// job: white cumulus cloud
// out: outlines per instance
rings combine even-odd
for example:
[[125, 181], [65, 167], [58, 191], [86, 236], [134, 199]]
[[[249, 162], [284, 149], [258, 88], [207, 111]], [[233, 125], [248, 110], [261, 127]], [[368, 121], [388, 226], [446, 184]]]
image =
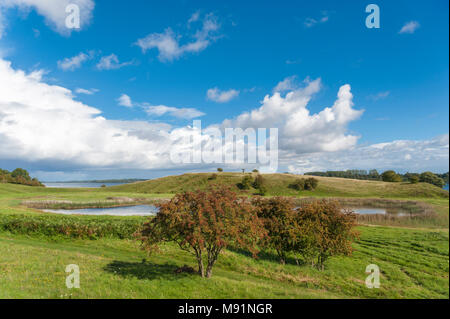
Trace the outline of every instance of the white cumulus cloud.
[[131, 61], [120, 63], [119, 58], [114, 54], [110, 54], [112, 55], [104, 56], [102, 57], [96, 66], [98, 70], [113, 70], [121, 68], [133, 64], [133, 61]]
[[133, 107], [133, 103], [130, 97], [126, 94], [122, 94], [117, 100], [118, 104], [121, 106], [129, 107]]
[[219, 103], [223, 103], [228, 102], [233, 99], [237, 97], [238, 97], [240, 92], [237, 90], [233, 89], [222, 91], [216, 87], [212, 88], [207, 91], [207, 98], [212, 101]]
[[325, 157], [323, 153], [308, 154], [284, 157], [284, 163], [289, 167], [289, 171], [295, 173], [302, 173], [316, 171], [358, 169], [377, 169], [381, 171], [392, 169], [401, 172], [420, 172], [427, 171], [444, 172], [449, 170], [449, 135], [445, 134], [428, 140], [397, 140], [389, 142], [363, 146], [358, 146], [352, 149], [328, 154]]
[[[32, 163], [42, 171], [89, 170], [93, 168], [111, 169], [115, 171], [122, 169], [150, 170], [173, 169], [182, 169], [186, 166], [173, 163], [170, 158], [171, 151], [176, 153], [187, 149], [185, 138], [195, 129], [190, 126], [173, 127], [166, 123], [151, 123], [144, 121], [109, 120], [103, 116], [101, 110], [77, 101], [70, 90], [60, 86], [46, 84], [42, 79], [43, 71], [27, 73], [13, 68], [10, 62], [0, 59], [0, 160]], [[311, 114], [307, 108], [308, 103], [321, 88], [321, 79], [315, 79], [282, 95], [278, 92], [266, 96], [258, 108], [225, 121], [217, 127], [244, 128], [279, 128], [280, 170], [289, 169], [295, 173], [316, 170], [361, 168], [402, 169], [413, 171], [434, 170], [448, 170], [449, 148], [448, 134], [429, 140], [420, 141], [402, 140], [370, 145], [356, 145], [358, 137], [347, 133], [347, 125], [361, 116], [362, 112], [353, 108], [353, 97], [349, 84], [340, 87], [336, 100], [332, 106], [323, 108], [319, 113]], [[123, 95], [125, 104], [140, 106], [151, 115], [160, 116], [167, 115], [183, 118], [193, 118], [202, 115], [200, 111], [190, 108], [179, 108], [134, 102]], [[216, 137], [204, 135], [201, 142], [205, 145], [214, 145]], [[201, 169], [209, 166], [205, 164], [191, 164], [190, 169]]]
[[98, 92], [99, 92], [99, 90], [94, 88], [92, 89], [85, 89], [81, 88], [77, 88], [76, 87], [75, 92], [79, 94], [92, 95]]
[[179, 108], [162, 105], [158, 105], [156, 106], [149, 106], [145, 107], [145, 111], [150, 115], [162, 116], [166, 114], [167, 114], [174, 117], [182, 119], [191, 119], [200, 117], [206, 114], [194, 108]]
[[337, 99], [333, 106], [325, 108], [317, 114], [311, 114], [307, 107], [311, 99], [321, 89], [321, 79], [311, 80], [305, 79], [305, 85], [283, 95], [276, 91], [272, 96], [266, 95], [259, 108], [244, 113], [232, 120], [225, 120], [221, 126], [227, 127], [256, 128], [279, 128], [280, 148], [297, 153], [305, 153], [327, 151], [336, 151], [353, 147], [358, 142], [358, 136], [347, 134], [347, 127], [349, 123], [356, 120], [362, 115], [363, 111], [354, 109], [350, 85], [343, 85], [339, 90]]
[[87, 61], [92, 59], [94, 56], [94, 51], [90, 51], [86, 53], [82, 52], [81, 52], [77, 55], [73, 57], [68, 58], [64, 58], [64, 59], [57, 62], [58, 68], [59, 68], [64, 71], [73, 71], [81, 67], [83, 63]]
[[68, 29], [65, 22], [68, 15], [66, 12], [66, 7], [70, 4], [74, 4], [78, 6], [80, 10], [80, 29], [82, 29], [90, 23], [92, 19], [95, 2], [92, 0], [0, 0], [0, 39], [6, 27], [6, 22], [4, 17], [2, 17], [6, 10], [17, 7], [22, 10], [27, 10], [34, 9], [37, 13], [45, 18], [46, 24], [62, 35], [66, 36], [70, 35], [72, 31], [79, 31], [79, 29]]
[[17, 159], [30, 162], [64, 163], [73, 167], [78, 165], [84, 167], [119, 167], [150, 168], [161, 167], [170, 161], [168, 154], [170, 146], [167, 130], [170, 126], [162, 124], [152, 124], [144, 122], [126, 121], [114, 121], [108, 120], [101, 116], [101, 111], [74, 100], [71, 91], [62, 87], [44, 83], [40, 72], [26, 73], [12, 68], [11, 63], [0, 59], [0, 146], [0, 159], [13, 160]]
[[[216, 34], [220, 27], [220, 26], [214, 14], [210, 13], [203, 18], [202, 27], [195, 32], [192, 36], [193, 39], [182, 44], [181, 41], [182, 36], [175, 33], [171, 28], [167, 28], [163, 33], [152, 33], [143, 38], [137, 40], [136, 44], [142, 49], [143, 53], [145, 53], [149, 50], [154, 49], [158, 49], [158, 59], [163, 62], [171, 61], [180, 58], [183, 54], [200, 52], [207, 48], [216, 38]], [[194, 15], [189, 20], [189, 24], [200, 19]]]

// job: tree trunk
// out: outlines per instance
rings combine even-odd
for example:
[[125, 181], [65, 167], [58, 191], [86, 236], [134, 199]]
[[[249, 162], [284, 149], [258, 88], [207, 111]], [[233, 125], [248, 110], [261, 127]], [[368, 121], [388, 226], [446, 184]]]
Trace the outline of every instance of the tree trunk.
[[283, 266], [286, 263], [286, 259], [285, 254], [281, 251], [277, 249], [277, 253], [280, 259], [280, 262]]
[[212, 274], [212, 266], [208, 265], [206, 272], [206, 278], [211, 278]]
[[208, 252], [208, 263], [206, 271], [206, 277], [209, 278], [212, 276], [212, 269], [214, 265], [217, 260], [220, 253], [221, 249], [210, 249]]
[[196, 256], [198, 264], [198, 272], [201, 277], [205, 277], [204, 267], [203, 263], [201, 250], [199, 249], [197, 250], [196, 248], [195, 253], [196, 251]]

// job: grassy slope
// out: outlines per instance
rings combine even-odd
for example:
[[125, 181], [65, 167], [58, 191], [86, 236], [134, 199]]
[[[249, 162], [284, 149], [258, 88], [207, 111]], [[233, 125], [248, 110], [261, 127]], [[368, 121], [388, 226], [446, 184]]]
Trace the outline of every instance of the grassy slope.
[[[170, 245], [165, 246], [162, 254], [148, 257], [138, 248], [135, 242], [126, 240], [102, 239], [97, 241], [67, 240], [52, 241], [0, 233], [0, 298], [445, 298], [449, 298], [448, 263], [448, 232], [444, 232], [376, 227], [360, 227], [361, 239], [354, 245], [356, 250], [352, 257], [335, 257], [330, 260], [325, 271], [321, 272], [305, 265], [298, 267], [293, 261], [282, 267], [272, 255], [261, 255], [259, 260], [228, 250], [220, 257], [211, 279], [202, 279], [198, 275], [174, 274], [175, 269], [185, 264], [195, 266], [194, 257]], [[81, 272], [81, 290], [65, 288], [65, 266], [72, 263], [79, 264]], [[366, 289], [365, 284], [365, 267], [372, 263], [378, 264], [382, 272], [380, 289]], [[142, 264], [143, 257], [149, 259]]]
[[[389, 198], [425, 198], [448, 199], [449, 192], [429, 184], [423, 183], [416, 184], [404, 183], [388, 183], [377, 181], [370, 181], [322, 177], [316, 177], [319, 181], [319, 186], [314, 192], [304, 191], [300, 193], [288, 186], [301, 176], [289, 174], [263, 174], [267, 184], [268, 195], [307, 196], [336, 197], [366, 197]], [[196, 173], [194, 174], [186, 174], [178, 176], [171, 176], [137, 183], [115, 186], [107, 188], [108, 191], [116, 191], [142, 193], [176, 193], [182, 191], [191, 191], [200, 188], [205, 188], [211, 184], [224, 184], [229, 185], [237, 191], [239, 190], [236, 185], [242, 180], [243, 174], [239, 173], [221, 173], [217, 174], [217, 179], [210, 179], [213, 173]]]
[[[319, 180], [319, 184], [316, 190], [299, 192], [289, 187], [295, 180], [304, 176], [288, 174], [263, 174], [266, 184], [269, 196], [325, 197], [368, 198], [383, 198], [413, 200], [430, 203], [439, 215], [448, 219], [449, 207], [449, 192], [427, 183], [412, 184], [408, 183], [390, 183], [379, 181], [371, 181], [324, 177], [313, 177]], [[117, 192], [133, 192], [137, 194], [172, 194], [184, 191], [192, 191], [198, 189], [203, 189], [213, 184], [229, 185], [236, 191], [240, 191], [237, 185], [243, 178], [243, 173], [217, 173], [217, 179], [211, 179], [212, 173], [194, 173], [177, 176], [172, 176], [131, 184], [109, 187], [104, 191]], [[251, 194], [257, 191], [252, 189], [246, 193]]]
[[[271, 255], [262, 255], [257, 261], [236, 252], [227, 251], [220, 258], [212, 279], [206, 280], [193, 275], [175, 275], [172, 270], [185, 264], [195, 266], [191, 256], [170, 245], [166, 246], [162, 255], [151, 256], [146, 264], [141, 264], [144, 253], [137, 248], [135, 242], [115, 239], [85, 240], [57, 240], [41, 237], [28, 237], [0, 232], [0, 298], [232, 298], [445, 298], [449, 298], [448, 263], [448, 230], [438, 231], [385, 227], [360, 227], [362, 234], [353, 257], [333, 257], [323, 273], [306, 266], [298, 267], [292, 263], [282, 267]], [[216, 180], [209, 180], [210, 174], [189, 174], [102, 189], [56, 189], [0, 184], [0, 214], [39, 213], [19, 205], [22, 200], [53, 200], [96, 201], [119, 196], [139, 198], [146, 197], [168, 197], [179, 191], [205, 187], [211, 183], [222, 183], [234, 186], [242, 179], [242, 174], [221, 173]], [[412, 184], [374, 182], [332, 178], [318, 178], [320, 182], [317, 191], [297, 193], [287, 186], [299, 176], [284, 174], [265, 175], [270, 195], [292, 195], [326, 197], [367, 197], [413, 199], [433, 203], [440, 213], [448, 216], [448, 193], [428, 184]], [[65, 288], [65, 265], [76, 263], [81, 266], [82, 290], [69, 290]], [[379, 265], [382, 272], [381, 289], [366, 289], [364, 283], [366, 266], [371, 263]]]
[[4, 184], [0, 183], [0, 213], [35, 213], [39, 211], [19, 205], [23, 200], [68, 200], [76, 202], [87, 202], [104, 201], [112, 197], [148, 198], [156, 198], [173, 196], [170, 194], [137, 194], [130, 191], [120, 191], [112, 193], [102, 188], [64, 189], [56, 188], [33, 187], [11, 184]]

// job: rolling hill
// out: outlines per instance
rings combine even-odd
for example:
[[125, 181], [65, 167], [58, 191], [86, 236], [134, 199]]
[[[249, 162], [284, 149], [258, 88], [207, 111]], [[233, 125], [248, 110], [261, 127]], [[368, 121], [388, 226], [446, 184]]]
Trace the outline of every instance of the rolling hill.
[[[430, 184], [424, 183], [413, 184], [407, 183], [390, 183], [379, 181], [358, 180], [327, 177], [314, 177], [320, 181], [317, 189], [313, 191], [297, 191], [289, 187], [295, 180], [306, 176], [288, 174], [263, 174], [268, 191], [267, 195], [276, 196], [306, 196], [329, 197], [366, 197], [389, 198], [449, 198], [449, 192]], [[106, 190], [113, 191], [140, 193], [167, 194], [172, 194], [185, 191], [191, 191], [199, 189], [204, 189], [213, 184], [228, 185], [234, 190], [242, 193], [246, 192], [239, 189], [237, 185], [242, 179], [245, 174], [239, 173], [190, 173], [176, 176], [171, 176], [135, 183], [109, 187]], [[246, 193], [251, 194], [257, 192], [253, 188]], [[255, 173], [251, 173], [255, 177]]]

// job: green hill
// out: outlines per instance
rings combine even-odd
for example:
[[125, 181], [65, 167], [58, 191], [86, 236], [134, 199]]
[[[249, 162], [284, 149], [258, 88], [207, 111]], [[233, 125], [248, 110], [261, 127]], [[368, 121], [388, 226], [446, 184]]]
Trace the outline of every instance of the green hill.
[[[314, 177], [320, 181], [317, 189], [313, 191], [297, 191], [289, 187], [296, 179], [306, 177], [292, 174], [263, 174], [268, 191], [267, 195], [275, 196], [279, 195], [288, 196], [346, 197], [409, 198], [449, 198], [449, 192], [430, 184], [424, 183], [413, 184], [407, 183], [390, 183], [378, 181], [357, 180], [349, 179], [326, 177]], [[191, 191], [199, 189], [204, 189], [213, 184], [228, 185], [238, 192], [251, 194], [256, 193], [256, 190], [242, 191], [238, 188], [237, 184], [241, 182], [244, 174], [240, 173], [191, 173], [177, 176], [170, 176], [152, 180], [110, 187], [106, 189], [110, 191], [115, 191], [139, 193], [170, 194], [186, 191]], [[256, 173], [251, 175], [255, 177]]]

